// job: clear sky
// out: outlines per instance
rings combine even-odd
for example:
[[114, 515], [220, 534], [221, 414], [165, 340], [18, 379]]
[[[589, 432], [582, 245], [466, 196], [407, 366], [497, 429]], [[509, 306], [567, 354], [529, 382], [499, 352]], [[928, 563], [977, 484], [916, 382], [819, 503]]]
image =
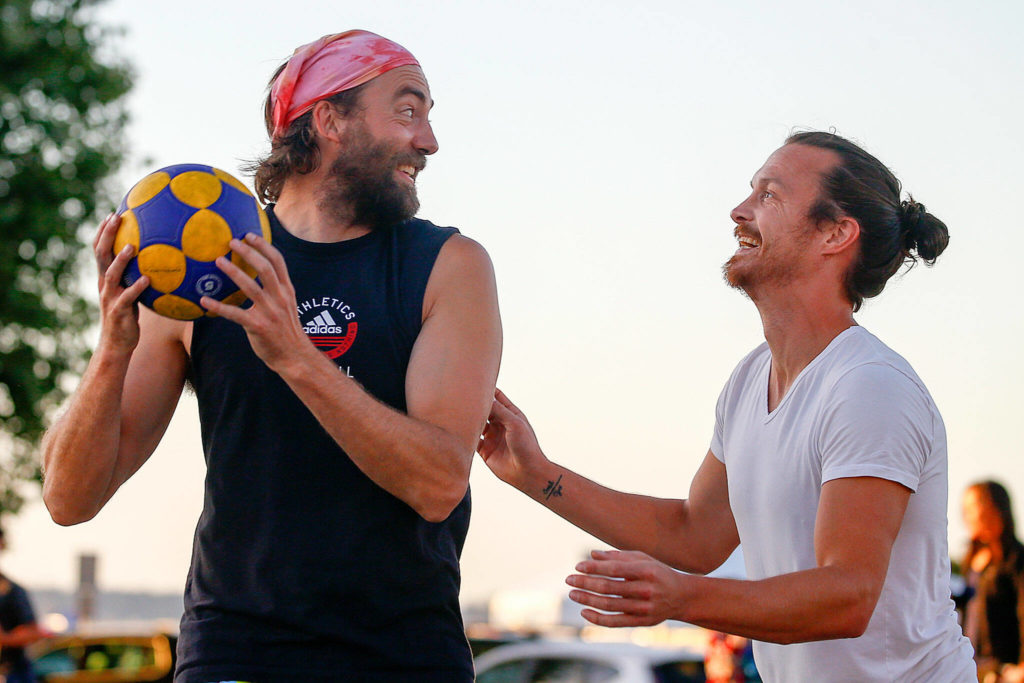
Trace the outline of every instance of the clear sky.
[[[946, 419], [950, 449], [950, 544], [955, 556], [964, 550], [959, 493], [974, 478], [996, 476], [1024, 501], [1024, 471], [1018, 395], [1024, 379], [1019, 281], [1006, 231], [1020, 223], [1024, 50], [1019, 41], [1024, 5], [1016, 0], [808, 2], [570, 1], [292, 2], [179, 0], [171, 4], [116, 0], [101, 7], [98, 17], [127, 31], [110, 45], [134, 64], [139, 78], [130, 99], [132, 161], [114, 184], [118, 195], [149, 170], [176, 162], [208, 163], [233, 172], [267, 147], [261, 111], [266, 79], [294, 48], [327, 33], [362, 27], [398, 40], [420, 58], [437, 102], [432, 118], [441, 149], [418, 180], [424, 218], [460, 229], [485, 245], [495, 263], [505, 330], [505, 350], [499, 384], [527, 412], [550, 457], [614, 487], [664, 496], [683, 496], [710, 440], [715, 399], [736, 361], [763, 339], [755, 307], [721, 282], [720, 266], [735, 249], [728, 211], [746, 195], [751, 175], [794, 127], [831, 128], [862, 143], [897, 172], [907, 190], [950, 226], [951, 245], [934, 269], [916, 268], [864, 307], [857, 320], [909, 359], [929, 387]], [[201, 504], [204, 471], [194, 403], [186, 397], [157, 453], [93, 521], [67, 530], [55, 526], [37, 502], [11, 523], [4, 571], [31, 586], [72, 587], [77, 552], [99, 552], [101, 587], [180, 591], [188, 566], [192, 534]], [[499, 587], [544, 582], [556, 589], [577, 558], [596, 542], [496, 480], [478, 460], [472, 474], [474, 516], [463, 558], [464, 597], [478, 600]]]

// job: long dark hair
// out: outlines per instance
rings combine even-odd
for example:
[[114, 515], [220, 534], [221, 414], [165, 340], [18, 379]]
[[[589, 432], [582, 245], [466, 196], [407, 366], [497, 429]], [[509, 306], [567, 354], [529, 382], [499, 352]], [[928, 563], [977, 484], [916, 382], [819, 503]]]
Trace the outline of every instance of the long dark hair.
[[[1006, 488], [1001, 484], [993, 480], [986, 480], [973, 483], [966, 490], [976, 490], [982, 493], [988, 500], [996, 511], [1002, 523], [1002, 531], [999, 541], [1003, 555], [1020, 545], [1015, 533], [1015, 526], [1010, 496]], [[972, 539], [962, 564], [962, 571], [968, 571], [975, 555], [983, 548], [984, 544]]]
[[[245, 166], [245, 170], [253, 175], [256, 194], [264, 203], [275, 202], [279, 196], [285, 180], [293, 174], [305, 174], [316, 170], [320, 163], [320, 153], [312, 123], [312, 111], [305, 113], [290, 124], [284, 134], [278, 138], [273, 138], [273, 103], [269, 91], [264, 106], [265, 125], [271, 140], [271, 149], [268, 154]], [[360, 109], [360, 97], [366, 83], [325, 98], [342, 116], [348, 116], [352, 111]], [[272, 85], [288, 62], [279, 67], [270, 80], [268, 88]]]
[[904, 264], [912, 266], [919, 258], [931, 266], [947, 246], [949, 238], [946, 226], [911, 197], [901, 201], [901, 183], [885, 165], [857, 145], [834, 133], [819, 131], [792, 133], [785, 144], [798, 144], [832, 150], [840, 156], [840, 163], [823, 178], [821, 196], [810, 212], [810, 218], [818, 222], [833, 221], [845, 215], [857, 219], [861, 230], [858, 258], [847, 274], [844, 284], [847, 296], [857, 312], [865, 299], [879, 295], [890, 277]]

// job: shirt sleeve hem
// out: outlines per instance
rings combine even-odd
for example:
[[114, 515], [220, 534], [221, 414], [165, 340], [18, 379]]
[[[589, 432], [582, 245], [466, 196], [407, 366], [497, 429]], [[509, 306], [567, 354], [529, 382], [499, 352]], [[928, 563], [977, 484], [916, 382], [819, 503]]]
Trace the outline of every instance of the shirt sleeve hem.
[[858, 465], [832, 468], [822, 472], [822, 484], [837, 479], [859, 477], [874, 477], [896, 482], [916, 493], [919, 483], [919, 478], [909, 473], [890, 467], [879, 465], [864, 465]]

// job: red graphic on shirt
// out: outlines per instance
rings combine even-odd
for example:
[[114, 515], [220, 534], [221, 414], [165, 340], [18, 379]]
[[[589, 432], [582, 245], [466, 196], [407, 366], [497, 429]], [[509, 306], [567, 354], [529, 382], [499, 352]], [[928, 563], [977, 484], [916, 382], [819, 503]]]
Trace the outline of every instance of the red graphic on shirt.
[[346, 334], [340, 336], [336, 335], [309, 335], [309, 337], [316, 347], [326, 354], [330, 359], [334, 359], [342, 355], [349, 350], [353, 343], [357, 333], [358, 325], [355, 321], [348, 324]]
[[303, 326], [304, 331], [315, 346], [331, 359], [336, 359], [348, 351], [354, 342], [358, 331], [358, 324], [355, 320], [347, 323], [337, 321], [326, 308]]

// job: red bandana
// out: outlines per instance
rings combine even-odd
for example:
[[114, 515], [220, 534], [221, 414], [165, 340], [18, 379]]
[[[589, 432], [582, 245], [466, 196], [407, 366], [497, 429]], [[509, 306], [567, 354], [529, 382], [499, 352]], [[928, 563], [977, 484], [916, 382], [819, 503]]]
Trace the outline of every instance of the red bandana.
[[273, 125], [273, 140], [281, 137], [293, 121], [311, 109], [318, 101], [367, 82], [397, 66], [420, 65], [413, 55], [400, 45], [373, 33], [361, 30], [350, 31], [325, 36], [296, 50], [274, 83], [271, 90]]

